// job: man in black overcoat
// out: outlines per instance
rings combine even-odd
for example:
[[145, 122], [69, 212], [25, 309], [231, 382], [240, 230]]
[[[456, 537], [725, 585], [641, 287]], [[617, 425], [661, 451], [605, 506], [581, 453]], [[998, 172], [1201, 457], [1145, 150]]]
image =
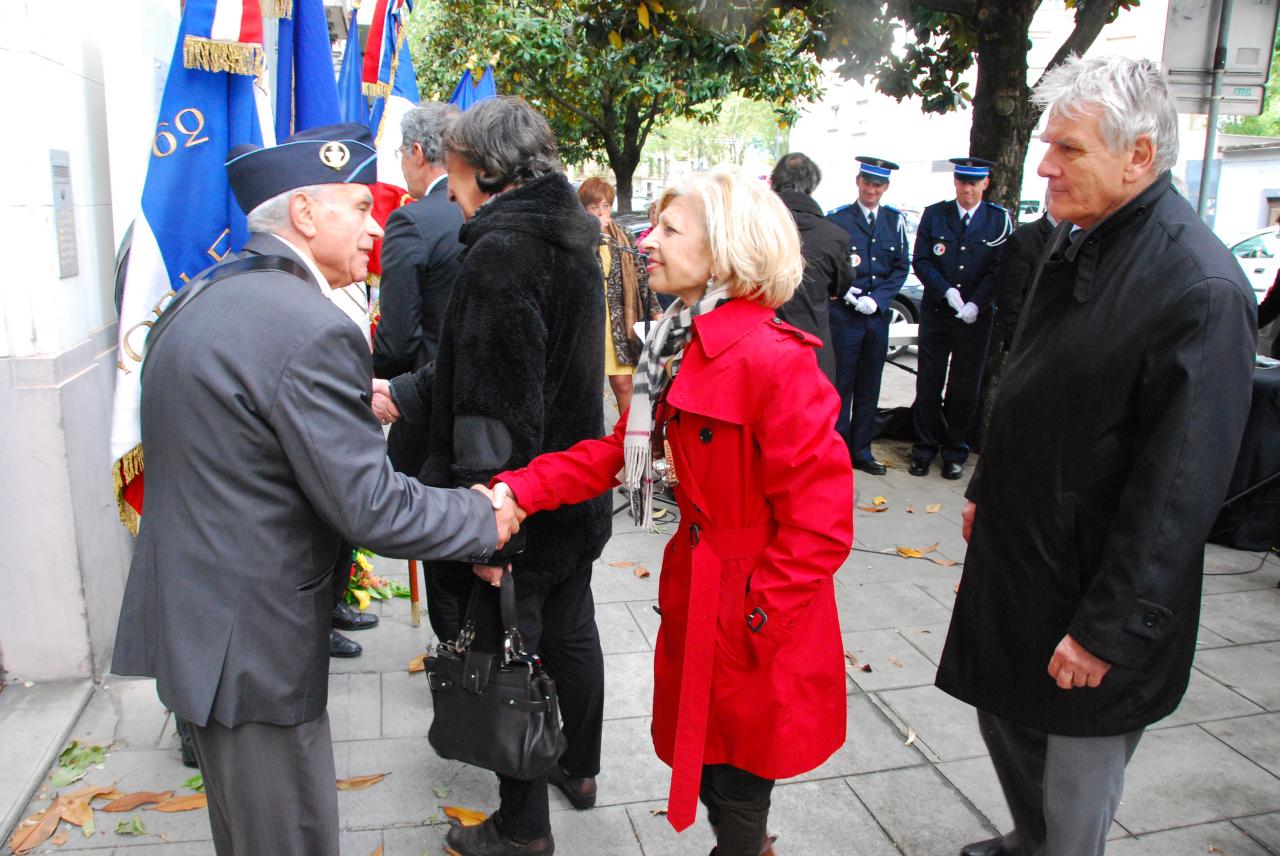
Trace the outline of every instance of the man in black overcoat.
[[1050, 145], [1038, 172], [1048, 179], [1050, 213], [1059, 220], [1026, 302], [980, 462], [968, 489], [969, 549], [937, 678], [938, 687], [974, 707], [1014, 821], [1010, 833], [960, 850], [967, 856], [1100, 856], [1123, 789], [1124, 769], [1145, 727], [1174, 711], [1187, 687], [1197, 634], [1204, 542], [1228, 485], [1250, 406], [1255, 327], [1253, 295], [1234, 258], [1172, 187], [1170, 173], [1178, 152], [1175, 104], [1160, 70], [1150, 61], [1102, 57], [1071, 60], [1048, 72], [1033, 96], [1049, 113], [1042, 139]]
[[793, 325], [820, 338], [823, 346], [816, 352], [819, 366], [834, 386], [837, 373], [827, 306], [830, 298], [844, 293], [854, 279], [847, 250], [848, 234], [823, 217], [822, 210], [811, 195], [821, 181], [820, 167], [804, 154], [794, 151], [779, 159], [771, 175], [771, 185], [792, 214], [801, 237], [801, 251], [805, 265], [802, 283], [790, 300], [778, 309], [778, 315]]

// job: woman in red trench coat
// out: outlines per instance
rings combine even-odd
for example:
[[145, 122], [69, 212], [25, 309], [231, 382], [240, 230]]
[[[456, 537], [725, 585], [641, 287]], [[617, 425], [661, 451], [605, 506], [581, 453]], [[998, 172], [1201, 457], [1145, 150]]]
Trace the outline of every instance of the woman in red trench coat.
[[611, 436], [538, 457], [526, 468], [497, 475], [529, 514], [584, 500], [614, 486], [625, 461], [638, 521], [647, 521], [650, 480], [665, 473], [681, 510], [681, 524], [665, 549], [658, 599], [662, 619], [656, 647], [652, 735], [658, 756], [673, 768], [667, 817], [678, 831], [692, 823], [700, 795], [717, 836], [716, 856], [756, 856], [773, 852], [765, 826], [773, 780], [799, 775], [820, 765], [845, 741], [846, 707], [843, 655], [832, 577], [848, 555], [853, 536], [853, 483], [848, 454], [834, 429], [839, 398], [814, 359], [819, 340], [778, 320], [773, 311], [791, 296], [803, 274], [797, 234], [789, 212], [763, 182], [719, 172], [692, 177], [662, 194], [657, 228], [643, 241], [652, 289], [679, 297], [649, 336], [637, 373], [635, 399]]

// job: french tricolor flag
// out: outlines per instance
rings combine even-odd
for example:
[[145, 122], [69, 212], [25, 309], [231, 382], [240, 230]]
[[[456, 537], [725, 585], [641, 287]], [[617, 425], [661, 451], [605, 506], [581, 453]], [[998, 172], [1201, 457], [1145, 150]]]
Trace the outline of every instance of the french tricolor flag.
[[362, 89], [373, 101], [369, 123], [379, 155], [378, 166], [378, 181], [403, 188], [405, 184], [400, 162], [395, 153], [402, 143], [400, 121], [406, 112], [421, 102], [407, 38], [407, 18], [412, 10], [412, 0], [377, 0], [365, 50], [362, 75]]
[[157, 119], [139, 212], [134, 222], [120, 316], [116, 386], [114, 392], [111, 446], [116, 496], [122, 521], [135, 533], [143, 503], [143, 451], [140, 424], [140, 377], [143, 366], [146, 335], [170, 299], [201, 272], [241, 247], [247, 238], [246, 220], [231, 192], [223, 166], [229, 149], [242, 143], [275, 144], [266, 82], [267, 67], [260, 0], [186, 0], [174, 54]]

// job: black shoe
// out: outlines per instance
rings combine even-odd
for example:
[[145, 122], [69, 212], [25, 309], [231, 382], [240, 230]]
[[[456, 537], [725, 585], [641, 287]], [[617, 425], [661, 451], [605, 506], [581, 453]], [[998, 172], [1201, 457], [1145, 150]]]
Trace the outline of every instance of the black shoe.
[[362, 646], [339, 633], [335, 630], [331, 630], [329, 642], [329, 655], [333, 658], [352, 658], [362, 655]]
[[349, 631], [355, 631], [372, 628], [379, 623], [378, 615], [357, 611], [344, 601], [337, 604], [333, 609], [331, 616], [331, 626], [340, 630]]
[[570, 778], [558, 762], [547, 773], [547, 782], [558, 788], [566, 797], [575, 809], [582, 810], [590, 809], [595, 805], [597, 797], [597, 786], [595, 777]]
[[910, 475], [920, 477], [927, 476], [930, 470], [930, 461], [913, 458], [909, 464], [908, 471]]
[[954, 462], [944, 462], [942, 466], [941, 473], [942, 478], [952, 480], [960, 479], [962, 475], [962, 464]]
[[887, 471], [887, 467], [882, 463], [874, 459], [867, 460], [855, 459], [852, 465], [854, 469], [863, 471], [873, 475], [884, 475]]
[[175, 714], [174, 716], [175, 728], [180, 740], [181, 761], [185, 767], [198, 769], [199, 765], [195, 753], [193, 740], [188, 725], [185, 720]]
[[552, 856], [555, 848], [553, 836], [549, 833], [545, 836], [526, 842], [520, 842], [508, 837], [497, 828], [496, 813], [480, 824], [473, 826], [452, 826], [446, 836], [445, 851], [452, 856]]
[[995, 838], [969, 844], [963, 847], [960, 852], [960, 856], [1012, 856], [1011, 852], [1003, 848], [1003, 837]]

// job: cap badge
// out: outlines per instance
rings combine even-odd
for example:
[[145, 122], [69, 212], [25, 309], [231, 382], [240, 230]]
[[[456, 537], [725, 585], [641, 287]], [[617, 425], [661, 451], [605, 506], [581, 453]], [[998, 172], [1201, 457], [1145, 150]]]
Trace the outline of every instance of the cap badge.
[[328, 167], [336, 171], [340, 170], [350, 161], [350, 153], [346, 146], [339, 142], [328, 142], [321, 147], [319, 151], [320, 160]]

